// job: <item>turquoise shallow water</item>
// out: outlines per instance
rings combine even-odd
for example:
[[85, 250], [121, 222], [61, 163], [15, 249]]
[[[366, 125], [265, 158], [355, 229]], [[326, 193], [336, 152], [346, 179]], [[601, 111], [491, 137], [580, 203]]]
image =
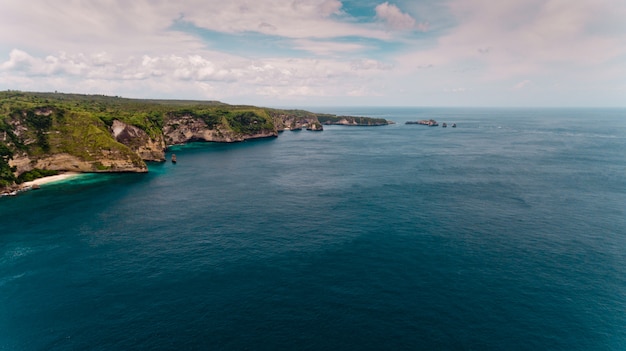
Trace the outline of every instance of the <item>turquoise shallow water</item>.
[[[193, 144], [175, 149], [179, 163], [152, 164], [148, 175], [89, 175], [10, 198], [0, 198], [0, 350], [147, 349], [335, 349], [626, 350], [626, 110], [562, 109], [434, 109], [330, 108], [322, 112], [392, 118], [399, 124], [383, 127], [326, 127], [325, 132], [284, 132], [277, 138], [237, 144]], [[404, 125], [404, 121], [427, 118], [459, 125], [457, 129]]]

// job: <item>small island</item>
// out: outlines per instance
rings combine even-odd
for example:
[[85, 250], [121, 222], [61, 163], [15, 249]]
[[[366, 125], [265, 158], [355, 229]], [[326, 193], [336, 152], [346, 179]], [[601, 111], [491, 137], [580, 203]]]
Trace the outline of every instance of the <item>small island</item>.
[[[435, 127], [440, 125], [439, 124], [436, 120], [432, 119], [427, 119], [429, 120], [409, 121], [405, 122], [405, 124], [410, 125], [423, 125], [431, 127]], [[448, 124], [445, 122], [443, 122], [442, 125], [443, 128], [447, 128]], [[455, 128], [457, 127], [456, 123], [452, 123], [451, 127]]]
[[425, 125], [430, 127], [434, 127], [439, 125], [437, 121], [433, 119], [428, 119], [430, 120], [409, 121], [408, 121], [404, 124], [410, 124]]
[[298, 131], [303, 129], [319, 132], [327, 124], [376, 126], [390, 123], [383, 119], [322, 114], [301, 110], [286, 110], [243, 105], [231, 105], [217, 101], [200, 101], [129, 99], [115, 96], [11, 91], [2, 91], [0, 95], [0, 194], [15, 194], [29, 187], [26, 183], [38, 178], [65, 174], [69, 172], [82, 173], [129, 172], [144, 173], [149, 171], [146, 162], [164, 162], [166, 149], [170, 146], [196, 141], [230, 143], [262, 138], [272, 138], [287, 130]]

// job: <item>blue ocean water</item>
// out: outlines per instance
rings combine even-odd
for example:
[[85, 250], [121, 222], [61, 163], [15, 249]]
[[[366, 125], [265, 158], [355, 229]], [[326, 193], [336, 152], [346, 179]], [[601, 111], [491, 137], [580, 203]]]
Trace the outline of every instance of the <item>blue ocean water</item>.
[[[283, 132], [278, 138], [233, 144], [196, 143], [174, 149], [179, 163], [151, 164], [149, 174], [87, 175], [12, 198], [0, 198], [0, 350], [242, 349], [471, 350], [626, 350], [626, 109], [520, 109], [330, 108], [316, 111], [389, 118], [398, 124], [381, 127], [326, 126], [323, 132]], [[431, 128], [403, 122], [427, 118], [459, 125], [455, 128]]]

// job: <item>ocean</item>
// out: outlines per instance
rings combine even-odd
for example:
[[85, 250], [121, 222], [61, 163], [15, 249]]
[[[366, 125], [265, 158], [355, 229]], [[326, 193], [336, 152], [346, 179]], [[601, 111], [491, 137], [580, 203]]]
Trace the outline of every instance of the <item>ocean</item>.
[[[353, 108], [310, 108], [317, 112], [384, 117], [397, 123], [379, 127], [325, 126], [324, 132], [286, 131], [276, 138], [232, 144], [198, 143], [174, 147], [178, 163], [149, 164], [149, 174], [84, 175], [10, 198], [0, 198], [0, 350], [138, 350], [142, 349], [203, 350], [626, 350], [626, 109]], [[405, 120], [437, 119], [439, 128], [404, 124]]]

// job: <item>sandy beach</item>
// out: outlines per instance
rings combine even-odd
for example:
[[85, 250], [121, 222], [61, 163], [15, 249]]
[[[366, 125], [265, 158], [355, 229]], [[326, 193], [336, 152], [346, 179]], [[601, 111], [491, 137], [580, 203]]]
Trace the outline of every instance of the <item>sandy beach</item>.
[[26, 182], [25, 182], [21, 185], [24, 187], [31, 187], [34, 185], [41, 185], [60, 181], [65, 180], [69, 178], [75, 177], [83, 173], [75, 172], [67, 172], [65, 173], [59, 174], [57, 175], [39, 178], [32, 181]]

